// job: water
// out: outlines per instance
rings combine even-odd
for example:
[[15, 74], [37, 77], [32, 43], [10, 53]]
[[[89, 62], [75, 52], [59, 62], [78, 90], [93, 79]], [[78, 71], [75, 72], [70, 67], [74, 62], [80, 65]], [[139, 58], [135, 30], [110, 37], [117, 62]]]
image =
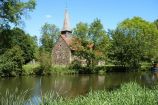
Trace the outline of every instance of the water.
[[139, 73], [137, 72], [135, 73], [110, 73], [103, 75], [60, 75], [44, 76], [38, 77], [26, 76], [22, 77], [6, 78], [0, 78], [0, 93], [3, 97], [3, 93], [4, 95], [7, 89], [8, 90], [12, 93], [14, 93], [14, 92], [17, 88], [20, 95], [20, 92], [28, 90], [29, 92], [28, 91], [29, 96], [28, 99], [30, 99], [35, 102], [33, 103], [38, 103], [40, 100], [42, 95], [49, 92], [49, 93], [52, 92], [56, 93], [60, 96], [67, 97], [72, 98], [70, 97], [75, 97], [79, 95], [84, 95], [90, 91], [93, 90], [103, 90], [103, 89], [107, 90], [111, 90], [119, 88], [121, 84], [126, 83], [133, 81], [134, 81], [142, 85], [144, 85], [148, 87], [153, 85], [154, 82], [155, 84], [155, 79], [156, 79], [151, 73], [147, 72], [143, 72]]

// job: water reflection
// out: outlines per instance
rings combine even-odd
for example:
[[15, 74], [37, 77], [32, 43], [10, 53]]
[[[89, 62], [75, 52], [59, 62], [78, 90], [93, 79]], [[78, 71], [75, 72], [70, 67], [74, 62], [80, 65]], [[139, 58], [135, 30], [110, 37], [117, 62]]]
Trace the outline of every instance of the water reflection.
[[[104, 89], [109, 90], [117, 88], [123, 83], [128, 83], [126, 82], [134, 81], [142, 85], [149, 86], [151, 86], [157, 82], [157, 77], [154, 75], [148, 72], [145, 72], [141, 73], [109, 73], [105, 75], [59, 75], [46, 76], [38, 77], [29, 77], [9, 78], [0, 78], [0, 93], [3, 95], [7, 89], [12, 93], [17, 88], [19, 89], [19, 93], [22, 91], [29, 90], [29, 94], [26, 100], [31, 100], [34, 104], [38, 104], [41, 100], [42, 98], [40, 97], [46, 94], [44, 93], [53, 92], [54, 94], [58, 94], [59, 96], [68, 97], [70, 98], [73, 97], [80, 95], [84, 95], [90, 91], [93, 90], [100, 90]], [[28, 104], [29, 105], [27, 102], [26, 105]]]

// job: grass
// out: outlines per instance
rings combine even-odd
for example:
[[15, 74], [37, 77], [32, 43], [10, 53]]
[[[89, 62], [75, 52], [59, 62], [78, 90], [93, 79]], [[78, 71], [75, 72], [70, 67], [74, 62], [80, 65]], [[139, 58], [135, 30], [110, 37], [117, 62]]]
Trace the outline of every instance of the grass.
[[74, 99], [68, 99], [66, 100], [63, 98], [62, 97], [57, 99], [58, 100], [53, 100], [51, 96], [49, 99], [49, 96], [45, 96], [46, 98], [44, 99], [47, 99], [45, 103], [41, 104], [44, 105], [78, 105], [157, 105], [158, 103], [158, 92], [157, 88], [153, 90], [152, 90], [145, 88], [140, 87], [138, 84], [134, 83], [130, 83], [122, 85], [120, 89], [113, 91], [109, 92], [105, 91], [101, 91], [93, 92], [92, 91], [86, 96], [80, 96]]
[[23, 75], [34, 75], [36, 73], [34, 72], [35, 70], [36, 69], [40, 67], [40, 64], [36, 63], [37, 64], [29, 64], [23, 65], [23, 72], [24, 70]]
[[[135, 83], [128, 83], [123, 85], [122, 85], [120, 89], [115, 90], [111, 91], [107, 91], [103, 90], [102, 91], [98, 91], [92, 92], [94, 91], [89, 92], [86, 96], [79, 96], [75, 98], [70, 99], [61, 97], [60, 96], [56, 97], [51, 93], [50, 92], [43, 97], [43, 100], [41, 104], [39, 105], [157, 105], [158, 103], [158, 87], [156, 87], [153, 89], [149, 89], [141, 86]], [[24, 105], [25, 103], [24, 98], [25, 100], [25, 95], [21, 94], [19, 96], [15, 96], [11, 94], [9, 95], [7, 91], [7, 97], [3, 96], [0, 99], [0, 104], [3, 105]]]
[[[58, 74], [79, 74], [77, 73], [85, 74], [89, 73], [100, 74], [105, 74], [107, 72], [117, 72], [128, 71], [128, 69], [118, 65], [114, 65], [110, 64], [112, 65], [99, 66], [95, 66], [91, 71], [91, 69], [86, 67], [82, 67], [78, 69], [73, 69], [68, 66], [54, 65], [53, 64], [48, 72], [51, 74], [53, 73]], [[36, 63], [38, 64], [27, 64], [23, 66], [23, 75], [36, 75], [36, 71], [40, 70], [40, 64]], [[149, 70], [151, 66], [149, 63], [144, 63], [140, 64], [142, 65], [140, 70], [142, 71], [145, 70]]]
[[[68, 69], [70, 68], [66, 66], [57, 65], [53, 65], [50, 69], [49, 73], [50, 71], [51, 75], [52, 73], [59, 74], [74, 74], [78, 73], [78, 72], [72, 69]], [[34, 75], [37, 73], [35, 73], [39, 68], [40, 70], [40, 64], [27, 64], [23, 66], [23, 71], [24, 71], [23, 75]]]
[[[18, 89], [15, 89], [15, 90], [12, 94], [8, 91], [10, 90], [6, 90], [5, 94], [1, 95], [3, 94], [0, 94], [0, 105], [24, 105], [26, 103], [26, 99], [28, 91], [24, 91], [19, 94]], [[28, 103], [33, 103], [30, 101], [28, 101]]]
[[51, 71], [52, 73], [61, 74], [74, 74], [78, 73], [78, 72], [72, 69], [68, 69], [70, 68], [67, 66], [63, 66], [59, 65], [61, 66], [57, 65], [55, 65], [51, 67]]

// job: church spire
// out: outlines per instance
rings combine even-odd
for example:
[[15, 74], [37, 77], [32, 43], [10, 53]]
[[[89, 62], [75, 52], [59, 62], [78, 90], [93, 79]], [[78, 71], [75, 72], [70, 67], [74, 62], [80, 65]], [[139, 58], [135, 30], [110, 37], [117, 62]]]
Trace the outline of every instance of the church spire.
[[64, 21], [63, 28], [61, 32], [61, 34], [68, 34], [72, 33], [70, 26], [69, 17], [69, 15], [67, 9], [65, 11], [64, 17]]

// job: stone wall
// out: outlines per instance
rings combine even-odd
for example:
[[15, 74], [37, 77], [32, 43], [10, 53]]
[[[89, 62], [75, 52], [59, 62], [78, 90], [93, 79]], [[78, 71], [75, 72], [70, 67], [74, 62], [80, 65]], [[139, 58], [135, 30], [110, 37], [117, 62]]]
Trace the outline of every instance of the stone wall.
[[60, 37], [58, 41], [54, 47], [52, 53], [52, 58], [53, 64], [60, 65], [67, 65], [71, 63], [71, 50], [64, 40]]

